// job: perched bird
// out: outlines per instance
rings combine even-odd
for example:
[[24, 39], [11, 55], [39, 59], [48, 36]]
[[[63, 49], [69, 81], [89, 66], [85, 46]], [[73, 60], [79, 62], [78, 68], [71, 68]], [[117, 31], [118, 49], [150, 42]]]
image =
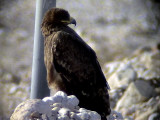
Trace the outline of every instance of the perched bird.
[[106, 116], [110, 114], [110, 109], [109, 96], [108, 92], [109, 86], [105, 78], [94, 51], [90, 46], [85, 43], [82, 39], [73, 29], [68, 26], [68, 24], [76, 24], [76, 20], [70, 16], [70, 14], [66, 10], [59, 8], [53, 8], [47, 11], [43, 19], [41, 28], [44, 38], [44, 58], [45, 64], [47, 71], [47, 79], [49, 87], [57, 91], [60, 90], [65, 92], [69, 95], [75, 95], [80, 101], [79, 106], [87, 109], [96, 111], [102, 116], [102, 120], [106, 120]]

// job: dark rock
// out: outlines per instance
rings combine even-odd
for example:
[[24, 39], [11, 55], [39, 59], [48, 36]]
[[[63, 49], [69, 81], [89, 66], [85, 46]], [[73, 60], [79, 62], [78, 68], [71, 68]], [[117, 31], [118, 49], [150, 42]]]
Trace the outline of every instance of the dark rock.
[[160, 113], [154, 113], [150, 115], [148, 119], [149, 120], [159, 120], [160, 118]]
[[152, 97], [156, 96], [156, 93], [154, 88], [149, 81], [141, 80], [136, 80], [138, 81], [134, 81], [136, 82], [134, 83], [136, 88], [141, 95], [142, 96], [143, 96], [148, 99]]

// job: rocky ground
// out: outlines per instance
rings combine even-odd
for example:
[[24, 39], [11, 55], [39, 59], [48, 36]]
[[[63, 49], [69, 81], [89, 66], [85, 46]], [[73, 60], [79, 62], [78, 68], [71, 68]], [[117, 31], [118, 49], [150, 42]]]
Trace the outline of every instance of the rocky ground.
[[[123, 120], [121, 119], [130, 120], [159, 120], [160, 118], [160, 60], [160, 49], [156, 47], [149, 47], [140, 49], [135, 52], [130, 58], [126, 58], [122, 60], [109, 63], [105, 64], [105, 69], [106, 77], [108, 77], [108, 81], [110, 85], [111, 89], [109, 92], [110, 94], [110, 98], [112, 110], [112, 115], [108, 116], [108, 120]], [[75, 96], [68, 96], [62, 92], [58, 92], [52, 97], [47, 97], [42, 100], [33, 100], [27, 101], [19, 105], [10, 119], [27, 119], [36, 117], [38, 120], [42, 120], [46, 118], [50, 120], [58, 119], [59, 120], [63, 119], [67, 120], [71, 119], [82, 120], [90, 119], [88, 120], [100, 120], [100, 116], [96, 113], [92, 111], [77, 107], [79, 102]], [[50, 104], [51, 108], [47, 105]]]
[[132, 120], [159, 120], [160, 118], [160, 50], [154, 47], [153, 48], [149, 47], [148, 47], [137, 50], [135, 53], [132, 57], [123, 59], [124, 60], [108, 63], [106, 64], [105, 69], [106, 77], [108, 77], [108, 81], [111, 87], [110, 95], [111, 99], [111, 107], [120, 112], [121, 112], [125, 119]]
[[[35, 120], [58, 120], [101, 120], [101, 117], [97, 112], [85, 109], [86, 108], [81, 108], [78, 106], [79, 102], [79, 101], [76, 96], [72, 95], [68, 96], [63, 92], [62, 91], [58, 91], [54, 96], [48, 97], [43, 98], [42, 100], [38, 99], [33, 99], [27, 100], [20, 104], [18, 106], [15, 110], [10, 119], [13, 120], [30, 120], [28, 119]], [[122, 115], [119, 113], [115, 111], [112, 111], [110, 115], [108, 116], [108, 120], [110, 120], [123, 119]]]
[[[111, 0], [106, 1], [102, 0], [96, 1], [98, 0], [69, 0], [57, 0], [57, 7], [66, 8], [77, 21], [77, 27], [73, 27], [96, 52], [103, 69], [112, 89], [110, 90], [111, 102], [113, 109], [117, 110], [123, 114], [123, 116], [129, 119], [147, 119], [152, 120], [154, 117], [159, 115], [159, 86], [160, 88], [159, 79], [160, 67], [159, 62], [159, 53], [156, 47], [155, 47], [160, 40], [159, 36], [160, 34], [160, 29], [159, 25], [160, 16], [159, 12], [160, 4], [157, 0], [121, 0], [117, 1]], [[26, 1], [24, 0], [6, 0], [4, 1], [0, 1], [0, 119], [4, 120], [8, 119], [16, 106], [23, 101], [29, 98], [31, 74], [33, 41], [34, 25], [35, 1], [31, 0]]]

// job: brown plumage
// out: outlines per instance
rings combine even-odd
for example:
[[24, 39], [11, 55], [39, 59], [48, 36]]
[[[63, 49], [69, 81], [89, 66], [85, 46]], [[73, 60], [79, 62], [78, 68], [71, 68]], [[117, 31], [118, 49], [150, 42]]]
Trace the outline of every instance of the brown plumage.
[[44, 56], [45, 64], [47, 71], [47, 75], [48, 85], [54, 89], [64, 91], [69, 95], [73, 95], [77, 96], [80, 101], [79, 106], [88, 109], [96, 111], [101, 115], [103, 120], [105, 120], [105, 117], [110, 114], [110, 109], [109, 96], [108, 91], [109, 87], [100, 66], [95, 53], [91, 47], [86, 44], [76, 32], [67, 25], [73, 23], [71, 24], [76, 24], [76, 22], [69, 14], [66, 10], [58, 8], [53, 8], [47, 12], [44, 17], [42, 24], [42, 32], [45, 39], [44, 42]]

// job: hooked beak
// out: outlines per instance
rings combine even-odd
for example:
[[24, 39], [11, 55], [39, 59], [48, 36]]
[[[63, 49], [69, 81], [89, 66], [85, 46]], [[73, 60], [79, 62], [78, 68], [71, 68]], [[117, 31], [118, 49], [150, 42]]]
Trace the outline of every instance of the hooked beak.
[[70, 24], [74, 24], [76, 27], [76, 20], [72, 17], [70, 17]]
[[70, 17], [69, 21], [67, 20], [68, 21], [64, 20], [60, 22], [64, 22], [63, 23], [68, 25], [69, 24], [74, 24], [76, 27], [76, 20], [72, 17]]

